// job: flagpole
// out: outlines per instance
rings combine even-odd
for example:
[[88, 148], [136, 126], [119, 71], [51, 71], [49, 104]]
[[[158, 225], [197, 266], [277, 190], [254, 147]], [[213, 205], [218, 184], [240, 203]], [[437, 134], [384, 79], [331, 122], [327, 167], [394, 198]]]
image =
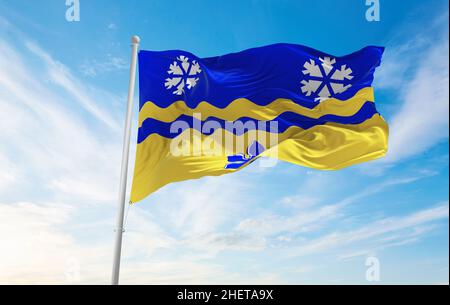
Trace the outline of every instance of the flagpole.
[[120, 262], [121, 258], [122, 240], [124, 229], [123, 227], [125, 206], [128, 168], [129, 155], [130, 139], [131, 129], [132, 109], [134, 93], [136, 74], [137, 57], [140, 40], [139, 36], [133, 36], [131, 40], [132, 53], [131, 60], [130, 71], [129, 88], [127, 100], [127, 108], [124, 132], [122, 157], [120, 183], [118, 203], [118, 208], [115, 244], [114, 251], [113, 266], [111, 282], [112, 285], [118, 285], [119, 283]]

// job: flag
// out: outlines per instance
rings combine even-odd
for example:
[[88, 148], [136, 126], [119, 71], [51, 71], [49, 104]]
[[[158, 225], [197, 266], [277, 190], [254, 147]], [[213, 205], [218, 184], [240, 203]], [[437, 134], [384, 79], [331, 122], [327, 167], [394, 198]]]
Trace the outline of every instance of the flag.
[[179, 50], [161, 51], [139, 51], [139, 78], [140, 96], [137, 149], [132, 187], [131, 202], [137, 202], [169, 183], [208, 176], [216, 176], [234, 172], [247, 166], [260, 157], [266, 157], [320, 170], [337, 170], [348, 166], [382, 157], [387, 151], [388, 126], [376, 109], [372, 84], [375, 70], [380, 64], [384, 48], [370, 46], [347, 56], [337, 57], [304, 46], [291, 44], [275, 44], [216, 57], [200, 58], [191, 53]]

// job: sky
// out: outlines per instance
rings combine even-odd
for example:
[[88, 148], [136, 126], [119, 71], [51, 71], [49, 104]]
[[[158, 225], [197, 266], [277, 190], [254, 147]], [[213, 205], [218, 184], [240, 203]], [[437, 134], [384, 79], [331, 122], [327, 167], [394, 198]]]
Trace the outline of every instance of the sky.
[[[114, 234], [130, 55], [130, 37], [135, 34], [141, 37], [141, 50], [183, 49], [205, 58], [248, 48], [281, 42], [303, 44], [338, 56], [351, 53], [367, 45], [377, 45], [387, 47], [381, 66], [376, 72], [374, 84], [377, 108], [390, 125], [389, 152], [385, 158], [334, 172], [318, 171], [280, 162], [273, 168], [264, 168], [254, 164], [237, 173], [168, 185], [138, 204], [127, 208], [120, 283], [128, 284], [449, 284], [449, 26], [448, 2], [443, 0], [380, 1], [380, 21], [368, 22], [365, 18], [367, 7], [364, 0], [313, 0], [145, 1], [80, 0], [80, 21], [67, 22], [65, 0], [0, 0], [0, 284], [109, 284], [111, 274]], [[131, 156], [136, 152], [137, 102], [135, 98]], [[375, 281], [366, 274], [376, 260], [380, 276]]]

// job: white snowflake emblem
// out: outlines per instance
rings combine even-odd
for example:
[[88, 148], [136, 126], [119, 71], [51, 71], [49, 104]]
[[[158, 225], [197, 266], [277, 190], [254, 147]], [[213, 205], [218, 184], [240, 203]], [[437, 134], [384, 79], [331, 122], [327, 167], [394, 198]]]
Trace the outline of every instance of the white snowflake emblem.
[[202, 72], [199, 65], [197, 61], [193, 60], [194, 61], [190, 62], [188, 57], [181, 55], [171, 64], [167, 73], [173, 76], [166, 79], [165, 86], [167, 90], [174, 88], [173, 94], [178, 95], [182, 95], [185, 91], [186, 88], [190, 90], [191, 88], [195, 87], [199, 80], [196, 76]]
[[349, 81], [353, 79], [352, 75], [353, 71], [344, 64], [338, 68], [335, 66], [336, 62], [336, 59], [328, 57], [320, 58], [321, 63], [317, 64], [315, 60], [311, 59], [303, 64], [304, 70], [302, 71], [306, 79], [301, 81], [302, 86], [301, 90], [306, 96], [310, 96], [313, 94], [317, 95], [315, 101], [321, 101], [327, 99], [345, 91], [351, 87]]

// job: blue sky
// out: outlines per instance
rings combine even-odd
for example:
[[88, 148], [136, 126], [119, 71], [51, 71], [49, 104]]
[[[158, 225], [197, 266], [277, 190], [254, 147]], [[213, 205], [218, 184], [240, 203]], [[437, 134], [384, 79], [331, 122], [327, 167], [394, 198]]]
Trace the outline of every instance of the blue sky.
[[386, 158], [336, 172], [321, 172], [283, 163], [269, 169], [252, 166], [235, 174], [170, 185], [128, 210], [122, 266], [122, 282], [185, 284], [205, 283], [336, 284], [373, 284], [366, 280], [366, 257], [376, 257], [380, 263], [381, 284], [448, 284], [449, 244], [449, 164], [448, 153], [449, 81], [448, 2], [439, 0], [381, 1], [381, 18], [380, 22], [367, 22], [365, 1], [261, 1], [131, 1], [81, 0], [80, 22], [66, 22], [65, 0], [15, 1], [0, 0], [0, 241], [0, 283], [108, 283], [110, 275], [123, 123], [127, 90], [130, 35], [141, 35], [141, 48], [150, 50], [183, 49], [201, 56], [212, 56], [277, 42], [304, 44], [336, 55], [344, 55], [368, 45], [386, 46], [386, 53], [374, 84], [378, 109], [391, 125], [390, 150]]

